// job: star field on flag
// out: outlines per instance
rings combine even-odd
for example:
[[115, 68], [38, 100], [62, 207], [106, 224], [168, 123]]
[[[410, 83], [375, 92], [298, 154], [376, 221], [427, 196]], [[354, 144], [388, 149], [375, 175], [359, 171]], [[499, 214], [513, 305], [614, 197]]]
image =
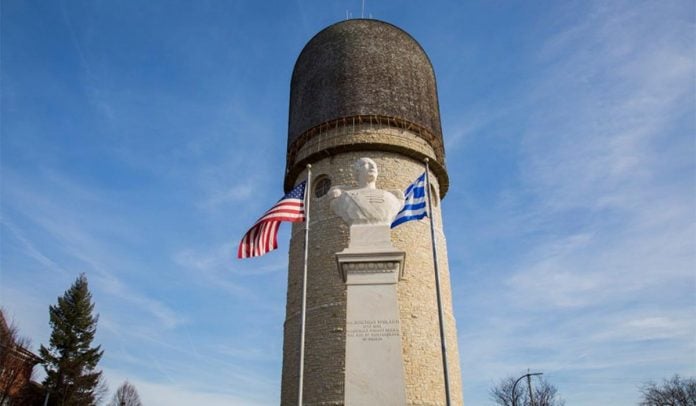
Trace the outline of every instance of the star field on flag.
[[305, 221], [304, 201], [306, 181], [303, 181], [283, 197], [256, 222], [247, 232], [243, 237], [238, 248], [238, 259], [260, 256], [277, 248], [277, 234], [280, 223], [284, 221], [289, 222], [300, 222]]

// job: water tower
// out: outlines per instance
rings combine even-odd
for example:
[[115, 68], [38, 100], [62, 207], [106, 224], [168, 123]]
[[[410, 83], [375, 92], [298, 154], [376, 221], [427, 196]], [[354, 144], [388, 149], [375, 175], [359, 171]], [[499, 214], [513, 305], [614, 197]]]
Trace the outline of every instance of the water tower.
[[[379, 168], [378, 189], [403, 190], [424, 171], [424, 159], [429, 159], [436, 243], [438, 251], [452, 404], [463, 405], [455, 320], [452, 311], [449, 271], [439, 201], [447, 194], [448, 183], [435, 77], [430, 60], [420, 45], [406, 32], [388, 23], [370, 19], [351, 19], [329, 26], [314, 36], [299, 55], [292, 74], [285, 182], [286, 191], [307, 178], [307, 163], [312, 165], [311, 196], [303, 398], [304, 405], [361, 404], [355, 397], [357, 392], [379, 391], [382, 386], [394, 388], [408, 405], [445, 405], [444, 379], [429, 220], [407, 222], [391, 231], [391, 243], [396, 251], [404, 254], [402, 260], [348, 264], [336, 257], [350, 245], [351, 229], [330, 207], [328, 190], [337, 185], [355, 185], [357, 181], [351, 168], [358, 158], [371, 158]], [[293, 223], [289, 255], [289, 270], [284, 340], [281, 405], [297, 405], [301, 300], [304, 253], [304, 223]], [[350, 316], [349, 306], [362, 306], [355, 297], [349, 305], [350, 278], [347, 274], [353, 267], [358, 272], [378, 272], [393, 299], [393, 317]], [[370, 345], [384, 345], [381, 335], [395, 344], [384, 376], [362, 382], [351, 378], [358, 365], [383, 364], [377, 358], [360, 356], [367, 364], [357, 362], [352, 349], [372, 351]], [[382, 264], [398, 263], [392, 275]], [[368, 325], [361, 330], [354, 327], [363, 320]]]

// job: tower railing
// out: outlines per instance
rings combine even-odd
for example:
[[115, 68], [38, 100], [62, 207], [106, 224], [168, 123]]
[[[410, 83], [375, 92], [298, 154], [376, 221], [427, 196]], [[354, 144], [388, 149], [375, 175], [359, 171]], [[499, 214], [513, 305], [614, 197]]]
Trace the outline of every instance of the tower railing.
[[[426, 142], [432, 147], [435, 154], [435, 158], [433, 170], [439, 175], [440, 182], [447, 179], [444, 169], [444, 160], [445, 156], [444, 147], [440, 138], [435, 136], [432, 131], [423, 126], [398, 117], [379, 115], [354, 115], [327, 121], [312, 127], [302, 133], [291, 141], [288, 150], [286, 160], [288, 164], [286, 171], [286, 181], [295, 179], [298, 174], [304, 169], [304, 162], [297, 161], [300, 150], [311, 140], [317, 137], [321, 141], [323, 135], [331, 133], [332, 137], [338, 137], [354, 134], [367, 126], [368, 130], [373, 131], [385, 128], [394, 128], [409, 132], [414, 134]], [[443, 184], [442, 192], [446, 192], [448, 184]], [[349, 145], [341, 149], [351, 149]], [[419, 160], [425, 157], [413, 157]]]

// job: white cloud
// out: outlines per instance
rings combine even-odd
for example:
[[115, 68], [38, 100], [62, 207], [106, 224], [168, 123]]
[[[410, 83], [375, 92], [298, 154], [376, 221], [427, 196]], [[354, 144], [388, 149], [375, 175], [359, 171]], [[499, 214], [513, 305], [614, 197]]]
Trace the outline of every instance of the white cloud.
[[[51, 259], [37, 248], [24, 234], [7, 219], [0, 220], [0, 224], [8, 230], [13, 238], [20, 242], [24, 249], [27, 255], [48, 269], [55, 270], [67, 275], [67, 271], [58, 265], [55, 261]], [[0, 279], [2, 275], [2, 270], [0, 270]]]
[[602, 334], [594, 336], [593, 339], [600, 340], [618, 339], [632, 341], [648, 340], [679, 339], [689, 339], [693, 329], [693, 324], [689, 319], [689, 314], [679, 314], [680, 318], [661, 316], [649, 316], [649, 311], [645, 316], [631, 319], [624, 321], [618, 321], [614, 328]]
[[214, 207], [222, 204], [233, 203], [247, 200], [251, 198], [254, 188], [251, 182], [244, 184], [236, 184], [223, 190], [211, 192], [211, 194], [203, 205], [205, 207]]
[[268, 397], [268, 392], [261, 391], [255, 393], [251, 391], [243, 394], [237, 394], [230, 392], [230, 388], [236, 385], [231, 381], [227, 387], [223, 386], [216, 388], [197, 388], [189, 381], [169, 382], [163, 383], [140, 378], [118, 370], [104, 369], [104, 375], [110, 384], [111, 396], [120, 385], [127, 380], [134, 385], [144, 404], [160, 405], [183, 406], [195, 405], [224, 406], [268, 405], [277, 401]]
[[[465, 379], [481, 386], [483, 379], [493, 380], [534, 367], [555, 374], [571, 373], [578, 382], [568, 382], [561, 392], [570, 403], [582, 403], [586, 389], [612, 391], [623, 403], [635, 396], [635, 387], [667, 364], [674, 369], [668, 373], [688, 372], [689, 355], [695, 354], [692, 337], [696, 334], [694, 287], [696, 256], [696, 197], [693, 192], [695, 147], [691, 133], [694, 129], [694, 43], [683, 37], [694, 29], [668, 5], [646, 3], [594, 3], [589, 12], [576, 15], [577, 23], [550, 37], [539, 53], [540, 73], [530, 78], [522, 103], [532, 112], [522, 132], [518, 184], [500, 191], [500, 203], [483, 216], [504, 224], [484, 223], [482, 233], [494, 246], [500, 239], [511, 240], [521, 253], [513, 252], [494, 261], [495, 277], [477, 273], [489, 291], [471, 293], [460, 309], [460, 348]], [[591, 376], [624, 376], [624, 383], [603, 382]], [[466, 315], [468, 305], [482, 314]], [[476, 365], [475, 373], [466, 371], [467, 365]]]
[[[55, 269], [62, 270], [62, 278], [68, 280], [81, 272], [86, 272], [91, 283], [93, 292], [96, 296], [107, 295], [114, 301], [122, 305], [126, 303], [150, 315], [152, 320], [165, 329], [173, 328], [185, 322], [184, 318], [166, 304], [149, 296], [133, 286], [122, 281], [124, 270], [134, 267], [131, 258], [121, 256], [113, 249], [111, 237], [115, 237], [137, 242], [139, 238], [134, 231], [130, 230], [115, 218], [100, 213], [92, 209], [98, 201], [101, 208], [109, 205], [98, 194], [52, 172], [49, 177], [50, 183], [57, 186], [63, 192], [52, 196], [50, 190], [39, 191], [28, 187], [33, 183], [11, 176], [5, 179], [7, 195], [14, 197], [13, 210], [22, 215], [21, 220], [25, 223], [38, 228], [43, 239], [50, 241], [57, 255], [53, 259], [35, 249], [31, 251], [35, 245], [16, 224], [3, 220], [3, 224], [11, 229], [13, 234], [23, 245], [33, 253], [33, 257], [44, 267], [43, 272], [50, 272]], [[102, 230], [108, 230], [107, 236]]]

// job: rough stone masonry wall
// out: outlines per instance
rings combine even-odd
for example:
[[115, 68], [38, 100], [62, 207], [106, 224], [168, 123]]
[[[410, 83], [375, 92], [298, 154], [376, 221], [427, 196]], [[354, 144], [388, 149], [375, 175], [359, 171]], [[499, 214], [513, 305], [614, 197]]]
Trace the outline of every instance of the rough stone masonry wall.
[[[348, 245], [348, 227], [329, 208], [328, 197], [315, 198], [312, 191], [308, 271], [304, 390], [304, 405], [342, 405], [345, 359], [346, 289], [337, 268], [335, 254]], [[407, 222], [391, 232], [394, 246], [406, 252], [404, 278], [397, 284], [402, 332], [402, 345], [408, 405], [445, 405], [445, 400], [432, 253], [428, 220]], [[297, 397], [301, 295], [301, 283], [303, 268], [304, 223], [294, 223], [290, 247], [281, 401], [281, 405], [295, 405]], [[313, 181], [322, 175], [328, 175], [333, 185], [356, 186], [351, 167], [356, 158], [371, 157], [378, 165], [380, 173], [377, 183], [377, 188], [403, 190], [424, 171], [422, 163], [396, 153], [376, 151], [359, 151], [337, 154], [312, 163]], [[442, 221], [438, 195], [436, 191], [434, 209], [447, 339], [451, 389], [453, 404], [463, 405], [455, 320], [452, 312], [451, 293], [445, 236], [442, 231]], [[403, 130], [363, 128], [350, 137], [337, 137], [335, 142], [365, 142], [406, 144], [434, 158], [432, 148], [415, 135]], [[309, 142], [303, 149], [305, 154], [320, 147]], [[329, 135], [315, 142], [325, 143], [332, 139]], [[302, 172], [296, 182], [306, 179], [306, 172]], [[437, 191], [437, 180], [431, 172], [433, 185]]]

